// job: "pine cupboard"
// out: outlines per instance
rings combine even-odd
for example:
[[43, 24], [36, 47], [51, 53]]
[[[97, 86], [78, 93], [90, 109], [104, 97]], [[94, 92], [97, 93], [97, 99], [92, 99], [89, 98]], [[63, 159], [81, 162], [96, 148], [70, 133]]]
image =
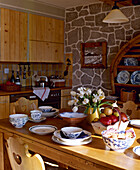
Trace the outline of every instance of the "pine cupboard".
[[8, 118], [9, 116], [9, 96], [0, 96], [0, 119]]

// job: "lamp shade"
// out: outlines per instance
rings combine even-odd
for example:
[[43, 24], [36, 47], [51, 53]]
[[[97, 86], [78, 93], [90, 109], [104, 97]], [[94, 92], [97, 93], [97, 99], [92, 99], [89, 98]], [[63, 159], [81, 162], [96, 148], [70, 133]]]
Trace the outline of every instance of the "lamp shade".
[[118, 9], [112, 9], [112, 11], [104, 18], [103, 22], [106, 23], [122, 23], [127, 22], [130, 20]]

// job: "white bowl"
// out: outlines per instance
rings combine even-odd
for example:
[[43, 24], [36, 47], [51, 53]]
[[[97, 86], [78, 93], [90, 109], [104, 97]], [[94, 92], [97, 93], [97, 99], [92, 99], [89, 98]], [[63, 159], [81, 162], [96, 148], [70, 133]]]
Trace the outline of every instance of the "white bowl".
[[24, 114], [11, 114], [13, 115], [9, 115], [9, 120], [12, 125], [17, 128], [21, 128], [25, 125], [28, 120], [28, 115]]
[[43, 113], [48, 112], [50, 112], [51, 111], [53, 107], [51, 106], [40, 106], [39, 108]]
[[34, 120], [40, 120], [42, 113], [40, 110], [32, 110], [30, 111], [31, 115], [31, 118]]
[[62, 133], [67, 137], [71, 139], [75, 139], [82, 133], [83, 129], [78, 127], [64, 127], [62, 128], [61, 129]]

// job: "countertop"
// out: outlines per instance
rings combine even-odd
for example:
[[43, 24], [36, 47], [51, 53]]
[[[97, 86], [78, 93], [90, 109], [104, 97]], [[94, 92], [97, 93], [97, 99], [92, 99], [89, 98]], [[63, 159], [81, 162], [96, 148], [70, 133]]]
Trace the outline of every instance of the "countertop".
[[[4, 96], [14, 94], [28, 93], [32, 93], [33, 92], [33, 88], [31, 87], [22, 87], [20, 91], [16, 91], [12, 92], [0, 90], [0, 96]], [[58, 90], [69, 89], [73, 88], [70, 86], [68, 87], [62, 87], [52, 88], [49, 89], [53, 90]]]

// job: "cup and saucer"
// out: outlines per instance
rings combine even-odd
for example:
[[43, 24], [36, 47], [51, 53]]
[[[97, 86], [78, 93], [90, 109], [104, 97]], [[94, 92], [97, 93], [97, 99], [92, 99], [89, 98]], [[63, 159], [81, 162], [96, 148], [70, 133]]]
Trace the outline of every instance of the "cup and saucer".
[[37, 123], [41, 122], [47, 119], [45, 118], [47, 117], [41, 117], [42, 113], [40, 110], [31, 110], [30, 113], [31, 113], [31, 117], [29, 117], [29, 121], [31, 121]]

